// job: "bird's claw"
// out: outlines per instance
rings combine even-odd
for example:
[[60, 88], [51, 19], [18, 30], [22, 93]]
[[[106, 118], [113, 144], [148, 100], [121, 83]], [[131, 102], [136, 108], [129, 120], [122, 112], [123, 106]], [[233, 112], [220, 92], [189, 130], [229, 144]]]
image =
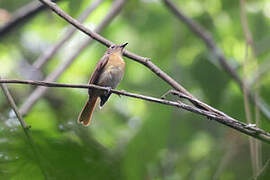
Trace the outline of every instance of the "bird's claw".
[[106, 87], [107, 89], [106, 95], [109, 95], [111, 91], [112, 88], [110, 87]]

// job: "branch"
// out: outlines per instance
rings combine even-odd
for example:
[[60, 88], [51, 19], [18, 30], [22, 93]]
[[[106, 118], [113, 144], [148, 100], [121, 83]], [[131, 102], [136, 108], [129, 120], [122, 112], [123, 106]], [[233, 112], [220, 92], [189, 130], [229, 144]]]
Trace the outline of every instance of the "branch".
[[[37, 162], [39, 165], [42, 172], [45, 177], [46, 180], [47, 174], [40, 160], [39, 154], [35, 147], [32, 137], [29, 132], [28, 129], [29, 131], [30, 126], [28, 126], [24, 120], [19, 112], [14, 100], [5, 84], [3, 84], [1, 83], [0, 85], [3, 91], [3, 92], [7, 98], [8, 101], [11, 107], [15, 113], [15, 114], [21, 125], [25, 134], [29, 144], [32, 149], [33, 152]], [[1, 76], [0, 79], [1, 81]]]
[[[65, 61], [59, 66], [49, 75], [45, 78], [45, 81], [56, 81], [58, 78], [72, 63], [80, 54], [92, 41], [92, 39], [88, 39], [83, 42], [82, 43], [76, 51]], [[20, 113], [23, 115], [26, 115], [37, 101], [38, 99], [44, 95], [48, 88], [44, 87], [37, 87], [39, 88], [35, 89], [33, 93], [27, 98], [23, 104], [20, 109]], [[117, 16], [125, 2], [125, 0], [116, 0], [113, 5], [111, 9], [103, 20], [98, 26], [95, 30], [96, 32], [100, 32]]]
[[[227, 115], [225, 116], [217, 114], [218, 113], [211, 112], [204, 110], [179, 102], [171, 101], [163, 99], [147, 96], [128, 92], [124, 91], [120, 91], [92, 84], [85, 85], [83, 84], [65, 84], [49, 82], [42, 81], [20, 80], [14, 80], [0, 79], [0, 85], [1, 83], [24, 84], [35, 85], [48, 87], [69, 88], [83, 88], [87, 89], [91, 88], [98, 89], [104, 91], [109, 91], [114, 94], [126, 96], [143, 100], [175, 107], [183, 109], [192, 112], [196, 114], [202, 115], [210, 119], [212, 119], [220, 123], [232, 128], [249, 136], [262, 140], [262, 141], [270, 144], [270, 133], [267, 132], [259, 128], [253, 127], [244, 123], [241, 122]], [[187, 97], [185, 94], [179, 93], [178, 93], [180, 97]]]
[[[66, 42], [70, 39], [76, 30], [77, 29], [72, 26], [70, 26], [63, 37], [58, 43], [53, 46], [46, 49], [44, 53], [34, 62], [33, 66], [38, 69], [40, 69], [48, 60], [52, 58], [52, 57], [65, 43]], [[85, 10], [78, 19], [79, 22], [83, 22], [89, 15], [90, 14], [105, 0], [97, 0], [91, 4], [90, 7]]]
[[[18, 109], [16, 105], [14, 100], [5, 84], [0, 84], [4, 94], [6, 97], [10, 105], [19, 121], [21, 125], [25, 131], [30, 128], [24, 120], [20, 114]], [[0, 79], [1, 81], [1, 76]]]
[[[33, 1], [17, 10], [18, 11], [14, 12], [12, 17], [11, 20], [4, 24], [5, 25], [0, 26], [0, 39], [2, 36], [3, 38], [5, 34], [8, 33], [18, 25], [26, 22], [26, 20], [31, 18], [43, 10], [46, 9], [46, 6], [41, 3], [37, 1]], [[54, 1], [58, 1], [60, 0], [56, 0]]]
[[203, 40], [207, 46], [213, 53], [217, 58], [219, 61], [219, 62], [226, 72], [232, 76], [236, 81], [237, 83], [241, 83], [241, 79], [233, 68], [228, 62], [224, 56], [222, 51], [218, 48], [213, 39], [210, 33], [201, 26], [194, 21], [183, 14], [173, 3], [168, 0], [163, 0], [166, 6], [173, 12], [175, 16], [185, 23], [190, 29], [192, 32]]
[[[177, 18], [187, 25], [188, 28], [196, 35], [203, 40], [207, 47], [217, 58], [221, 66], [236, 82], [239, 86], [242, 91], [243, 91], [243, 82], [238, 74], [229, 62], [224, 55], [224, 54], [221, 49], [217, 46], [212, 37], [210, 33], [200, 25], [188, 17], [183, 14], [173, 3], [168, 0], [163, 0], [165, 4], [174, 14]], [[270, 119], [270, 111], [268, 107], [264, 101], [260, 98], [258, 98], [256, 102], [254, 95], [249, 91], [247, 92], [249, 98], [255, 105], [259, 107], [260, 111], [269, 119]]]
[[[243, 80], [243, 89], [244, 97], [245, 109], [247, 120], [248, 123], [252, 123], [252, 120], [250, 106], [247, 99], [248, 97], [248, 92], [247, 90], [251, 88], [247, 85], [248, 72], [248, 70], [247, 66], [249, 61], [248, 52], [249, 46], [251, 47], [252, 53], [252, 57], [253, 57], [255, 61], [255, 65], [254, 66], [255, 70], [258, 69], [258, 64], [255, 49], [254, 43], [251, 31], [249, 29], [247, 16], [245, 10], [245, 0], [240, 0], [240, 14], [242, 27], [245, 37], [246, 42], [245, 57], [243, 61], [243, 71], [244, 75]], [[253, 178], [257, 174], [261, 168], [262, 164], [261, 147], [261, 142], [251, 138], [249, 138], [250, 147], [251, 159], [253, 174]], [[259, 128], [260, 126], [260, 113], [257, 106], [255, 106], [255, 123], [256, 123]], [[260, 84], [256, 83], [255, 94], [254, 98], [256, 103], [259, 95], [259, 85]]]
[[[242, 132], [250, 135], [259, 138], [256, 133], [262, 130], [256, 128], [256, 131], [250, 130], [250, 128], [254, 129], [254, 127], [251, 127], [238, 121], [233, 119], [224, 113], [222, 113], [214, 108], [201, 102], [194, 97], [186, 90], [179, 84], [173, 79], [151, 62], [149, 58], [142, 57], [130, 52], [125, 49], [124, 55], [144, 65], [170, 85], [174, 88], [190, 98], [194, 99], [198, 102], [200, 107], [203, 107], [203, 109], [195, 108], [191, 106], [182, 103], [178, 103], [174, 102], [177, 107], [181, 106], [185, 109], [193, 112], [197, 112], [199, 114], [204, 114], [210, 118], [218, 120], [219, 122], [238, 130]], [[105, 45], [108, 46], [114, 44], [97, 33], [91, 31], [67, 14], [62, 10], [54, 3], [47, 0], [39, 0], [47, 5], [55, 12], [60, 16], [86, 34]], [[260, 138], [269, 140], [268, 137], [269, 134], [265, 136], [265, 134], [261, 136], [260, 132]], [[204, 109], [209, 111], [202, 110]], [[219, 117], [221, 118], [216, 118]]]
[[[135, 54], [126, 50], [124, 50], [124, 56], [128, 57], [144, 65], [170, 85], [175, 89], [183, 93], [188, 96], [197, 99], [190, 93], [182, 86], [172, 78], [163, 71], [157, 66], [151, 62], [149, 58], [143, 57]], [[54, 3], [48, 0], [40, 0], [41, 2], [45, 4], [50, 8], [57, 14], [67, 21], [68, 22], [73, 25], [80, 30], [91, 37], [104, 45], [108, 47], [113, 44], [112, 42], [106, 39], [100, 35], [88, 29], [80, 23], [78, 21], [67, 14]], [[198, 100], [199, 104], [195, 104], [195, 106], [199, 107], [206, 110], [211, 111], [215, 113], [219, 113], [219, 111], [214, 108], [210, 106], [204, 106], [206, 105]]]

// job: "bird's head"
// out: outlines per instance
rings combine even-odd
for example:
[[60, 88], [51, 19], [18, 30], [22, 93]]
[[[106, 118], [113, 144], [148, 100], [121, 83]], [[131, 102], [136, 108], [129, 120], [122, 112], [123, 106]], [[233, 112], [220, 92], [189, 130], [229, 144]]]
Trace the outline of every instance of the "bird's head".
[[109, 54], [118, 53], [122, 55], [124, 47], [128, 44], [127, 41], [126, 43], [119, 45], [115, 45], [117, 44], [112, 45], [108, 48], [106, 52], [108, 53], [106, 54]]

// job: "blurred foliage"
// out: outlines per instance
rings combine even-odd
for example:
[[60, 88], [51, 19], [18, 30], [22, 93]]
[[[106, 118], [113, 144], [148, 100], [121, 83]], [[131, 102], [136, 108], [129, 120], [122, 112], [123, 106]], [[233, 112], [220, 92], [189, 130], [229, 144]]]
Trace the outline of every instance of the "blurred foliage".
[[[113, 95], [102, 110], [96, 109], [91, 126], [82, 127], [76, 123], [77, 117], [87, 97], [87, 91], [82, 89], [51, 88], [44, 97], [37, 102], [25, 119], [32, 127], [30, 131], [37, 154], [35, 155], [3, 94], [0, 92], [0, 179], [112, 179], [145, 180], [211, 179], [215, 178], [227, 180], [242, 179], [251, 179], [252, 175], [248, 137], [205, 118], [182, 110], [126, 97], [120, 97]], [[245, 122], [245, 117], [242, 93], [234, 81], [219, 66], [215, 58], [207, 49], [203, 42], [197, 37], [165, 7], [161, 0], [136, 0], [128, 1], [122, 11], [101, 34], [116, 43], [129, 42], [127, 49], [152, 59], [154, 63], [183, 85], [198, 98], [240, 120]], [[38, 56], [60, 39], [66, 30], [67, 23], [52, 12], [46, 11], [39, 14], [29, 22], [18, 27], [0, 40], [0, 76], [5, 78], [36, 79], [38, 75], [45, 77], [70, 56], [87, 36], [77, 32], [72, 38], [50, 61], [38, 74], [29, 74], [29, 69]], [[195, 20], [209, 30], [229, 61], [242, 73], [241, 65], [244, 58], [245, 42], [241, 24], [239, 2], [234, 0], [182, 0], [174, 2], [187, 15]], [[270, 21], [270, 2], [266, 0], [247, 0], [247, 15], [256, 46], [257, 58], [259, 65], [270, 60], [270, 41], [269, 37]], [[171, 87], [142, 65], [125, 58], [127, 63], [125, 76], [118, 89], [159, 97]], [[87, 47], [57, 81], [63, 83], [86, 83], [96, 63], [103, 54], [106, 48], [95, 41], [91, 46]], [[93, 1], [87, 0], [64, 0], [58, 5], [72, 16], [77, 17]], [[90, 16], [85, 24], [92, 29], [98, 24], [109, 10], [113, 1], [106, 0]], [[8, 85], [18, 105], [21, 105], [34, 88], [26, 85]], [[30, 0], [0, 0], [0, 7], [11, 14]], [[270, 78], [266, 73], [259, 82], [262, 98], [270, 105]], [[264, 164], [270, 157], [269, 145], [262, 143], [262, 163]], [[270, 131], [269, 121], [262, 114], [261, 121], [263, 129]], [[257, 73], [252, 62], [249, 69], [250, 79]], [[269, 172], [260, 175], [260, 179], [270, 179]]]

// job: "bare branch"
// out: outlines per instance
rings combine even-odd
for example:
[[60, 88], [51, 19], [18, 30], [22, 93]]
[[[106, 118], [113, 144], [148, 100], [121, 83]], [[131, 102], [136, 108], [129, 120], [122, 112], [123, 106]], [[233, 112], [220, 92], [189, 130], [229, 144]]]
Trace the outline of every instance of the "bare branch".
[[223, 52], [218, 48], [213, 39], [210, 33], [201, 26], [194, 21], [183, 14], [173, 3], [168, 0], [163, 0], [165, 4], [174, 14], [178, 18], [182, 21], [189, 27], [191, 31], [203, 40], [207, 46], [213, 53], [217, 58], [219, 62], [226, 72], [232, 76], [237, 82], [241, 84], [241, 79], [233, 68], [228, 62], [224, 56]]
[[[232, 118], [227, 115], [224, 116], [219, 114], [217, 110], [209, 106], [204, 106], [204, 104], [197, 100], [201, 104], [199, 105], [207, 109], [211, 109], [208, 111], [190, 106], [183, 103], [173, 102], [151, 97], [151, 98], [147, 100], [160, 103], [165, 103], [173, 106], [180, 107], [189, 111], [199, 114], [204, 115], [219, 122], [235, 129], [249, 135], [262, 140], [262, 141], [269, 142], [270, 134], [258, 128], [247, 125]], [[148, 59], [150, 58], [145, 58], [129, 52], [125, 50], [124, 55], [133, 59], [145, 65], [160, 77], [176, 89], [177, 89], [184, 94], [190, 97], [194, 97], [190, 93], [174, 80], [161, 70]], [[103, 44], [108, 46], [112, 44], [110, 41], [104, 38], [98, 34], [89, 30], [77, 21], [68, 15], [57, 6], [56, 4], [46, 0], [40, 0], [47, 5], [52, 9], [58, 14], [66, 20], [82, 31]], [[142, 99], [147, 99], [147, 97], [140, 95]], [[124, 94], [122, 91], [121, 93], [123, 96]], [[129, 94], [129, 96], [133, 96]], [[117, 93], [120, 94], [120, 92]]]
[[[18, 25], [23, 23], [26, 22], [27, 19], [29, 19], [37, 14], [43, 10], [46, 9], [46, 6], [41, 3], [37, 1], [33, 1], [17, 10], [17, 11], [13, 13], [11, 20], [4, 24], [5, 25], [0, 26], [0, 39], [2, 36], [3, 38], [5, 34], [8, 33]], [[58, 1], [60, 0], [56, 0], [54, 1]]]
[[196, 114], [202, 115], [210, 119], [212, 119], [218, 122], [234, 129], [245, 134], [261, 140], [262, 141], [270, 144], [270, 133], [267, 132], [259, 128], [257, 128], [241, 122], [227, 115], [225, 116], [209, 111], [204, 110], [179, 102], [171, 101], [153, 97], [138, 94], [126, 92], [127, 91], [120, 91], [92, 84], [85, 85], [79, 84], [65, 84], [49, 82], [42, 81], [20, 80], [11, 80], [1, 79], [0, 83], [7, 83], [24, 84], [28, 84], [42, 86], [51, 87], [55, 87], [80, 88], [84, 88], [86, 89], [93, 88], [105, 91], [109, 91], [114, 94], [121, 95], [148, 101], [175, 107], [187, 110]]
[[[125, 49], [124, 54], [125, 56], [130, 58], [146, 66], [147, 67], [158, 76], [173, 87], [175, 89], [185, 94], [186, 95], [195, 99], [191, 93], [190, 93], [182, 86], [172, 78], [163, 71], [157, 66], [151, 62], [149, 58], [147, 58], [137, 55], [126, 50]], [[104, 45], [109, 46], [113, 44], [112, 42], [106, 39], [100, 35], [88, 29], [80, 23], [78, 21], [67, 14], [54, 3], [48, 0], [39, 0], [51, 8], [54, 12], [60, 16], [68, 22], [76, 27], [83, 32], [91, 37]], [[196, 101], [200, 102], [199, 104], [195, 104], [196, 106], [206, 110], [218, 113], [218, 111], [210, 106], [206, 106], [198, 100]]]
[[[77, 29], [72, 26], [70, 26], [67, 30], [65, 34], [61, 40], [56, 44], [54, 46], [50, 47], [34, 62], [33, 66], [38, 69], [40, 69], [48, 60], [52, 58], [55, 54], [72, 36], [76, 30]], [[83, 22], [89, 15], [90, 14], [105, 0], [97, 0], [91, 4], [90, 7], [85, 10], [78, 19], [79, 22]]]
[[[61, 74], [66, 70], [79, 55], [92, 41], [92, 39], [88, 39], [83, 42], [82, 43], [75, 53], [72, 55], [65, 61], [59, 66], [49, 75], [45, 78], [45, 81], [56, 81]], [[44, 87], [38, 87], [38, 88], [34, 90], [32, 94], [27, 98], [23, 104], [20, 109], [20, 113], [23, 115], [26, 115], [37, 101], [38, 99], [44, 95], [48, 88]], [[97, 32], [101, 32], [114, 18], [120, 11], [120, 10], [124, 4], [125, 0], [118, 0], [113, 3], [111, 10], [108, 13], [104, 19], [98, 26], [95, 30]]]
[[[177, 103], [177, 106], [181, 105], [185, 109], [194, 112], [194, 111], [198, 113], [198, 114], [202, 114], [206, 113], [208, 117], [214, 119], [219, 120], [219, 122], [231, 127], [237, 129], [242, 132], [247, 133], [246, 130], [252, 128], [256, 128], [245, 124], [244, 127], [244, 131], [242, 125], [239, 126], [238, 122], [236, 126], [235, 121], [237, 121], [233, 119], [224, 113], [220, 115], [220, 111], [217, 110], [209, 105], [205, 106], [205, 103], [200, 102], [200, 101], [195, 98], [186, 90], [179, 84], [173, 79], [155, 65], [151, 62], [149, 58], [142, 57], [135, 54], [127, 51], [125, 49], [124, 54], [125, 56], [135, 60], [136, 61], [144, 65], [154, 72], [154, 73], [160, 77], [174, 88], [179, 91], [188, 96], [195, 99], [199, 102], [198, 106], [203, 107], [203, 109], [195, 108], [191, 106], [184, 104]], [[83, 32], [90, 36], [94, 39], [98, 41], [107, 46], [109, 46], [113, 44], [113, 43], [96, 33], [91, 31], [67, 14], [62, 10], [54, 3], [51, 2], [47, 0], [39, 0], [42, 2], [47, 5], [55, 12], [60, 16], [70, 23], [72, 24]], [[261, 130], [257, 128], [255, 133]], [[222, 116], [218, 119], [217, 116]], [[205, 109], [209, 111], [202, 110]], [[250, 134], [254, 134], [254, 132], [252, 133]], [[232, 122], [234, 123], [229, 123]]]
[[[7, 99], [15, 114], [24, 130], [28, 130], [27, 129], [31, 127], [27, 125], [27, 124], [22, 117], [19, 112], [19, 110], [18, 110], [14, 100], [5, 84], [1, 84], [1, 89], [2, 87], [3, 92]], [[0, 79], [1, 81], [1, 76]]]
[[[243, 87], [244, 99], [245, 109], [247, 120], [248, 123], [252, 123], [252, 120], [250, 106], [248, 100], [248, 91], [249, 87], [247, 81], [248, 75], [248, 71], [247, 67], [249, 60], [248, 54], [249, 46], [251, 47], [252, 53], [252, 58], [254, 58], [255, 62], [255, 70], [258, 69], [258, 64], [256, 56], [255, 48], [253, 39], [252, 34], [249, 28], [248, 24], [248, 20], [246, 15], [245, 6], [245, 0], [240, 0], [240, 14], [242, 27], [245, 37], [246, 42], [245, 57], [243, 61], [243, 70], [244, 74], [243, 81]], [[251, 138], [249, 138], [250, 148], [252, 166], [253, 172], [253, 173], [254, 178], [261, 168], [262, 164], [261, 147], [261, 142]], [[258, 109], [257, 105], [255, 105], [255, 123], [256, 123], [259, 128], [260, 126], [260, 113]], [[257, 82], [255, 92], [254, 100], [256, 103], [259, 95], [259, 87]]]
[[[203, 106], [211, 108], [210, 107], [209, 105], [202, 102], [201, 102], [195, 98], [191, 97], [188, 96], [178, 91], [173, 90], [169, 90], [169, 91], [165, 93], [165, 94], [160, 97], [163, 99], [165, 99], [167, 95], [171, 94], [174, 95], [178, 96], [179, 98], [183, 98], [189, 100], [191, 103], [196, 104], [203, 104]], [[227, 116], [226, 114], [220, 111], [215, 109], [216, 113], [218, 113], [218, 114], [223, 116]]]
[[[218, 61], [223, 69], [235, 80], [243, 92], [243, 82], [240, 77], [236, 71], [229, 62], [224, 55], [224, 54], [214, 41], [210, 33], [200, 25], [188, 17], [183, 14], [170, 0], [163, 0], [166, 6], [173, 12], [176, 17], [188, 26], [193, 33], [203, 40], [206, 45], [211, 52], [217, 57]], [[270, 112], [269, 108], [265, 102], [259, 96], [256, 102], [254, 95], [249, 91], [248, 92], [248, 96], [251, 101], [257, 106], [258, 106], [260, 110], [268, 119], [269, 121], [270, 117]]]
[[[8, 101], [11, 107], [15, 113], [15, 114], [21, 125], [25, 134], [29, 144], [32, 149], [33, 152], [37, 162], [39, 165], [44, 176], [47, 177], [47, 174], [45, 170], [44, 169], [43, 165], [40, 160], [39, 154], [35, 147], [32, 137], [28, 131], [31, 126], [28, 126], [24, 120], [19, 112], [14, 100], [5, 84], [3, 84], [1, 83], [0, 85], [3, 91], [3, 92], [7, 98]], [[1, 82], [1, 78], [0, 76], [0, 80]]]

